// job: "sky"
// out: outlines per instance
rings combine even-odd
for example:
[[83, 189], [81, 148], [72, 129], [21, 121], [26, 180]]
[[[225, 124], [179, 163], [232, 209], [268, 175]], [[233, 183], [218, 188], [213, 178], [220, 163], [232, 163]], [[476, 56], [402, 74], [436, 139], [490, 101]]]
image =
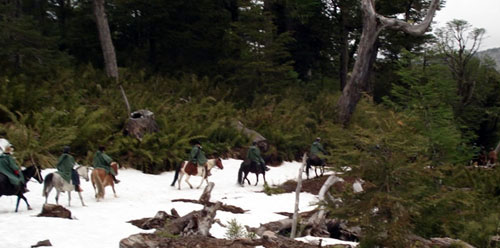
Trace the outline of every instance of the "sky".
[[445, 7], [437, 12], [434, 18], [435, 23], [433, 24], [434, 28], [438, 27], [442, 27], [449, 21], [456, 19], [460, 19], [465, 20], [470, 23], [474, 27], [487, 29], [480, 50], [484, 50], [492, 48], [496, 48], [500, 47], [500, 28], [498, 28], [498, 24], [500, 21], [500, 0], [446, 0], [446, 4]]
[[[134, 169], [120, 169], [117, 178], [122, 181], [115, 186], [118, 198], [113, 197], [111, 189], [107, 187], [104, 201], [96, 202], [91, 182], [81, 181], [83, 200], [87, 206], [82, 206], [77, 195], [73, 191], [71, 204], [68, 208], [67, 192], [59, 197], [59, 203], [70, 210], [75, 219], [71, 220], [67, 219], [44, 217], [35, 217], [40, 212], [45, 199], [42, 195], [42, 185], [33, 180], [28, 183], [29, 192], [25, 194], [34, 210], [28, 211], [25, 204], [21, 202], [18, 213], [14, 213], [16, 196], [0, 196], [0, 219], [1, 247], [18, 248], [25, 248], [35, 244], [39, 241], [49, 239], [54, 248], [102, 248], [117, 247], [121, 239], [137, 233], [150, 233], [155, 230], [142, 230], [126, 221], [154, 216], [160, 210], [170, 213], [171, 208], [175, 208], [181, 216], [185, 215], [194, 210], [199, 210], [203, 207], [198, 204], [182, 202], [172, 202], [173, 199], [199, 199], [206, 184], [199, 189], [190, 189], [183, 179], [180, 190], [170, 186], [174, 176], [174, 172], [166, 172], [159, 175], [144, 174]], [[211, 195], [211, 202], [219, 201], [248, 210], [245, 214], [235, 214], [218, 210], [216, 217], [226, 224], [234, 218], [241, 225], [257, 227], [261, 224], [286, 218], [276, 212], [294, 212], [295, 192], [269, 196], [263, 193], [263, 181], [261, 175], [258, 185], [241, 187], [236, 183], [238, 170], [242, 160], [227, 159], [222, 161], [224, 169], [213, 169], [208, 181], [216, 183]], [[281, 166], [272, 168], [266, 174], [267, 184], [274, 185], [280, 184], [290, 179], [296, 179], [301, 164], [297, 162], [284, 162]], [[318, 196], [308, 193], [300, 193], [299, 212], [314, 210], [318, 201]], [[209, 231], [216, 238], [224, 238], [227, 229], [215, 223]], [[357, 243], [324, 238], [322, 244], [349, 244], [355, 247]], [[195, 187], [199, 184], [201, 177], [191, 177], [189, 181]], [[54, 204], [55, 189], [49, 194], [48, 203]], [[55, 171], [54, 169], [47, 169], [42, 172], [43, 176]], [[248, 178], [255, 184], [255, 174], [250, 174]]]

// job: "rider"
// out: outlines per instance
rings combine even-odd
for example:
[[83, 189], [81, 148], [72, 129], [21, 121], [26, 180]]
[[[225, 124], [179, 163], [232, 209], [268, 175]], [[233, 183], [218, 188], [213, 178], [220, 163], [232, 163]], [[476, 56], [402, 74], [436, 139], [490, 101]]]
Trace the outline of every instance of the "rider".
[[80, 183], [79, 176], [75, 169], [73, 168], [75, 164], [75, 161], [72, 155], [68, 154], [70, 153], [70, 146], [64, 146], [63, 149], [63, 153], [59, 158], [57, 165], [56, 164], [57, 172], [62, 178], [69, 183], [70, 183], [70, 178], [73, 183], [75, 187], [75, 191], [80, 192], [84, 191], [80, 188]]
[[4, 174], [9, 180], [11, 184], [15, 186], [19, 186], [20, 190], [24, 193], [29, 191], [26, 186], [25, 178], [22, 172], [12, 156], [11, 155], [14, 149], [11, 144], [7, 144], [7, 145], [4, 149], [4, 153], [0, 155], [0, 173]]
[[247, 153], [247, 160], [248, 158], [251, 162], [251, 166], [260, 166], [263, 170], [268, 171], [269, 169], [265, 164], [265, 162], [261, 155], [260, 156], [260, 151], [257, 145], [257, 142], [254, 141], [250, 147]]
[[320, 152], [324, 155], [328, 154], [327, 153], [324, 149], [320, 142], [321, 140], [320, 136], [319, 138], [318, 136], [315, 141], [312, 144], [310, 148], [310, 158], [311, 160], [319, 162], [318, 164], [323, 165], [324, 165], [325, 161], [324, 160], [320, 158], [319, 154]]
[[205, 155], [200, 142], [196, 140], [193, 142], [194, 144], [189, 155], [189, 161], [193, 164], [199, 166], [203, 166], [205, 170], [205, 178], [208, 177], [210, 172], [208, 170], [207, 163], [207, 159]]
[[94, 156], [93, 163], [94, 168], [101, 168], [105, 170], [109, 175], [110, 173], [112, 177], [114, 181], [117, 185], [120, 181], [116, 178], [116, 173], [111, 167], [112, 158], [103, 152], [105, 151], [105, 146], [99, 146], [98, 150]]

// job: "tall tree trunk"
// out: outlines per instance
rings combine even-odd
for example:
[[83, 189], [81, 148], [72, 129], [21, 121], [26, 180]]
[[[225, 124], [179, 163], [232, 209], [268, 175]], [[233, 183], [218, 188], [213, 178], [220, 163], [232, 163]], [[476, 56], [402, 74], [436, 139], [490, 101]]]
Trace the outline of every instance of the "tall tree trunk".
[[342, 94], [337, 103], [338, 113], [338, 121], [345, 126], [347, 126], [358, 102], [361, 96], [361, 90], [366, 89], [371, 67], [370, 59], [371, 59], [375, 50], [374, 46], [379, 34], [384, 28], [388, 28], [405, 32], [412, 35], [422, 35], [431, 24], [434, 14], [439, 5], [440, 0], [432, 0], [426, 16], [422, 23], [413, 25], [407, 22], [393, 18], [388, 18], [380, 15], [375, 12], [375, 0], [361, 0], [363, 13], [363, 27], [359, 45], [357, 52], [357, 59], [354, 65], [352, 74], [342, 92]]
[[372, 56], [374, 45], [382, 28], [377, 22], [376, 15], [368, 14], [365, 5], [371, 0], [363, 0], [363, 8], [364, 12], [363, 19], [363, 27], [359, 45], [357, 51], [357, 59], [355, 63], [349, 80], [343, 89], [342, 94], [338, 101], [337, 105], [339, 110], [338, 114], [339, 122], [346, 126], [348, 123], [361, 96], [361, 90], [366, 89], [368, 80], [369, 72], [371, 68], [370, 60]]
[[345, 10], [346, 6], [343, 5], [343, 1], [339, 1], [339, 17], [340, 33], [341, 41], [340, 39], [341, 47], [339, 56], [340, 64], [339, 72], [340, 84], [340, 90], [342, 91], [347, 83], [347, 79], [349, 60], [349, 47], [348, 34], [346, 24], [347, 11]]
[[115, 51], [112, 40], [111, 36], [108, 22], [107, 17], [105, 11], [104, 0], [94, 0], [93, 2], [94, 12], [102, 50], [104, 59], [105, 69], [108, 76], [114, 78], [118, 81], [118, 71]]

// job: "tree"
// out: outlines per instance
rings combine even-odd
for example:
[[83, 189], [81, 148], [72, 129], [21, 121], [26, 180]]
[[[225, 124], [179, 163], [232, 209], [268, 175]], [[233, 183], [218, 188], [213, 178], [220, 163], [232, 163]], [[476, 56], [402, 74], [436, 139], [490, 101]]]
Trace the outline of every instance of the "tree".
[[369, 72], [373, 62], [374, 53], [376, 53], [375, 44], [381, 31], [387, 28], [404, 32], [413, 35], [422, 35], [430, 25], [435, 12], [439, 6], [439, 0], [432, 0], [423, 21], [419, 24], [415, 24], [394, 18], [389, 18], [376, 13], [374, 0], [362, 0], [361, 5], [363, 13], [363, 24], [362, 33], [357, 51], [357, 58], [350, 78], [343, 90], [342, 94], [337, 103], [338, 111], [338, 121], [345, 126], [349, 123], [350, 119], [361, 96], [361, 91], [366, 89], [368, 80]]
[[105, 11], [104, 0], [93, 0], [94, 11], [98, 32], [104, 59], [105, 69], [108, 76], [114, 78], [118, 81], [118, 72], [116, 56], [114, 46], [112, 40], [109, 26], [107, 17]]
[[480, 46], [485, 30], [481, 28], [474, 28], [467, 21], [455, 19], [446, 24], [446, 26], [437, 30], [436, 34], [438, 39], [437, 46], [438, 51], [444, 56], [444, 60], [450, 69], [457, 84], [457, 94], [460, 98], [460, 102], [457, 106], [457, 112], [460, 112], [463, 108], [463, 106], [469, 104], [472, 98], [476, 84], [476, 81], [471, 76], [470, 63]]

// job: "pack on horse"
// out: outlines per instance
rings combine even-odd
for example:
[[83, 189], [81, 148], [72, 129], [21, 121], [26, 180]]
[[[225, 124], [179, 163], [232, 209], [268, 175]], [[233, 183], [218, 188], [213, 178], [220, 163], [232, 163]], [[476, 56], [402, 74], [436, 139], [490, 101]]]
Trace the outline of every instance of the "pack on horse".
[[[7, 196], [13, 196], [13, 195], [17, 196], [17, 201], [16, 205], [15, 212], [19, 212], [18, 211], [19, 204], [21, 199], [26, 203], [28, 211], [32, 209], [27, 200], [25, 196], [23, 191], [22, 186], [16, 186], [11, 184], [8, 178], [4, 174], [0, 173], [0, 196], [4, 195]], [[41, 170], [40, 166], [33, 165], [23, 170], [22, 171], [25, 181], [28, 182], [32, 177], [40, 183], [43, 183], [43, 178], [41, 174]]]
[[[104, 198], [105, 191], [105, 187], [110, 186], [111, 186], [112, 189], [115, 197], [117, 197], [116, 192], [114, 186], [115, 182], [112, 174], [107, 173], [105, 169], [99, 168], [94, 168], [91, 174], [91, 182], [93, 186], [95, 192], [95, 196], [97, 200], [98, 201]], [[119, 165], [115, 162], [111, 162], [110, 166], [112, 170], [114, 170], [118, 175], [118, 171]]]
[[220, 158], [215, 159], [208, 159], [206, 163], [206, 172], [204, 166], [197, 166], [191, 162], [185, 161], [178, 167], [176, 169], [173, 182], [172, 182], [171, 186], [174, 186], [176, 181], [178, 181], [178, 189], [181, 190], [181, 181], [184, 175], [186, 175], [185, 181], [190, 187], [192, 190], [193, 186], [189, 182], [189, 178], [192, 176], [198, 176], [203, 177], [198, 187], [199, 189], [205, 180], [208, 186], [208, 177], [212, 168], [217, 167], [220, 169], [223, 169], [223, 165]]
[[[57, 191], [55, 198], [56, 204], [60, 204], [58, 202], [59, 196], [61, 192], [68, 192], [68, 206], [70, 206], [71, 198], [71, 191], [75, 190], [75, 186], [70, 182], [68, 182], [62, 178], [62, 176], [58, 173], [54, 172], [47, 175], [45, 178], [43, 190], [43, 195], [45, 198], [45, 204], [47, 204], [49, 194], [54, 187]], [[88, 166], [84, 166], [78, 165], [76, 169], [75, 169], [78, 175], [83, 178], [87, 181], [89, 181], [89, 173], [90, 169]], [[81, 193], [81, 192], [77, 191], [83, 207], [85, 205]]]
[[249, 185], [251, 184], [248, 178], [247, 177], [249, 173], [253, 173], [256, 174], [256, 182], [255, 186], [258, 184], [259, 180], [259, 174], [262, 174], [264, 181], [265, 184], [267, 184], [265, 176], [266, 171], [264, 166], [260, 166], [255, 164], [252, 165], [251, 161], [249, 159], [245, 159], [241, 164], [238, 173], [238, 183], [243, 186], [245, 180], [247, 181]]

